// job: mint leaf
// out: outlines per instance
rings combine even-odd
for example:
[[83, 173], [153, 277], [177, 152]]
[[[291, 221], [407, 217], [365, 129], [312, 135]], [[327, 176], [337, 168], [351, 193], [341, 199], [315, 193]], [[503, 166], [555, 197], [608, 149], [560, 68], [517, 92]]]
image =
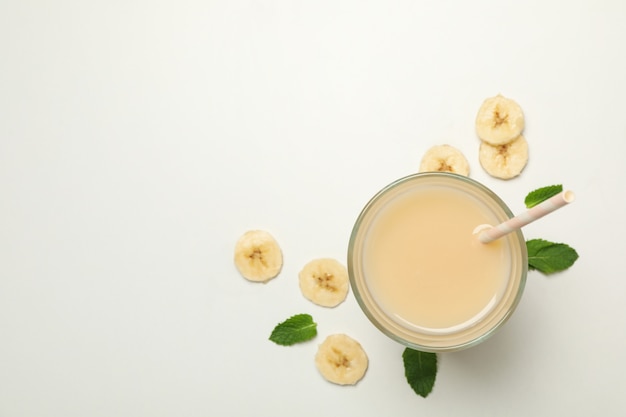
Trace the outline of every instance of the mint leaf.
[[405, 376], [409, 384], [415, 393], [425, 398], [429, 395], [433, 388], [435, 382], [437, 371], [437, 355], [434, 353], [429, 353], [407, 348], [402, 353], [405, 371]]
[[525, 204], [527, 208], [531, 208], [552, 197], [558, 194], [563, 191], [563, 187], [559, 184], [560, 185], [553, 185], [540, 188], [533, 191], [528, 194], [525, 199]]
[[307, 314], [299, 314], [291, 317], [277, 325], [273, 330], [269, 338], [273, 342], [280, 345], [286, 346], [307, 341], [314, 338], [317, 334], [317, 325], [313, 320], [311, 315]]
[[537, 270], [547, 275], [565, 270], [573, 265], [579, 256], [575, 250], [566, 244], [562, 243], [556, 243], [541, 239], [533, 239], [526, 242], [528, 257], [529, 269], [533, 270]]

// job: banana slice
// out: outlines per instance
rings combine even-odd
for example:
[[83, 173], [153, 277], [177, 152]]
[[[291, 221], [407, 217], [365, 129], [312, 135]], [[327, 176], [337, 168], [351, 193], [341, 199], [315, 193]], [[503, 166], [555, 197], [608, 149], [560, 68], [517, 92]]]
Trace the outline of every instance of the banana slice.
[[315, 363], [318, 370], [324, 378], [330, 382], [341, 385], [353, 385], [363, 378], [368, 367], [368, 357], [360, 344], [355, 340], [344, 334], [335, 334], [327, 337], [323, 343], [319, 346], [315, 359]]
[[518, 176], [522, 171], [526, 165], [529, 157], [528, 152], [528, 145], [526, 139], [520, 134], [516, 139], [506, 144], [494, 146], [485, 142], [481, 142], [479, 153], [479, 159], [480, 163], [487, 173], [494, 177], [502, 179], [509, 179]]
[[328, 258], [313, 259], [303, 267], [299, 274], [299, 284], [302, 294], [308, 299], [314, 303], [326, 307], [335, 307], [345, 300], [349, 287], [349, 282], [347, 270], [341, 263], [334, 259]]
[[262, 230], [251, 230], [244, 233], [237, 242], [235, 248], [234, 261], [236, 267], [243, 277], [251, 281], [260, 282], [265, 282], [277, 276], [281, 270], [283, 262], [282, 252], [278, 243], [272, 235], [266, 231]]
[[482, 104], [478, 112], [475, 123], [476, 133], [481, 140], [487, 142], [492, 145], [501, 145], [509, 142], [518, 137], [523, 131], [525, 124], [524, 114], [520, 106], [513, 100], [497, 94], [497, 96], [486, 99]]
[[441, 172], [451, 172], [462, 175], [467, 176], [469, 175], [469, 164], [467, 160], [460, 150], [450, 145], [445, 144], [431, 147], [424, 155], [421, 161], [419, 172], [430, 172], [434, 171]]

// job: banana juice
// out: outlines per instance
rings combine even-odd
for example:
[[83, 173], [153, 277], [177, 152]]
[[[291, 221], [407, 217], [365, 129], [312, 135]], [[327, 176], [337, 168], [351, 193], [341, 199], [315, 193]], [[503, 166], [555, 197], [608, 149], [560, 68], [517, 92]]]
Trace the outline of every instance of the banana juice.
[[480, 244], [473, 232], [477, 226], [487, 224], [495, 225], [511, 217], [511, 212], [497, 196], [480, 184], [468, 178], [452, 174], [428, 173], [404, 178], [390, 185], [374, 197], [362, 212], [354, 228], [350, 244], [348, 266], [352, 287], [361, 307], [373, 323], [389, 336], [408, 346], [427, 351], [456, 350], [471, 346], [483, 340], [508, 319], [518, 302], [524, 286], [527, 268], [525, 241], [520, 231], [488, 244]]

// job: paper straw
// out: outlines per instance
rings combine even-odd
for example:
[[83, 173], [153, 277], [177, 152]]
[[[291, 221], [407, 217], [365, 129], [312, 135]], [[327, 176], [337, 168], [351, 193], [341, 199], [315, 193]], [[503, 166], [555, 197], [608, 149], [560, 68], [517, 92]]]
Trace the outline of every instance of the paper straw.
[[530, 223], [574, 201], [575, 197], [574, 193], [568, 190], [560, 193], [521, 214], [510, 219], [496, 226], [485, 229], [479, 232], [478, 238], [481, 243], [489, 243]]

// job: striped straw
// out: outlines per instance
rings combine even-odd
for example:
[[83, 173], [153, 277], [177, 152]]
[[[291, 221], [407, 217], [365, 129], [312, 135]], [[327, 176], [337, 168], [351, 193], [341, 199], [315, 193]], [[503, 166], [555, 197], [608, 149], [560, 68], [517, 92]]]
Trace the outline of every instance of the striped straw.
[[556, 195], [525, 212], [506, 221], [494, 227], [490, 227], [481, 231], [478, 236], [479, 241], [483, 243], [489, 243], [530, 223], [574, 201], [576, 195], [571, 191], [564, 191]]

